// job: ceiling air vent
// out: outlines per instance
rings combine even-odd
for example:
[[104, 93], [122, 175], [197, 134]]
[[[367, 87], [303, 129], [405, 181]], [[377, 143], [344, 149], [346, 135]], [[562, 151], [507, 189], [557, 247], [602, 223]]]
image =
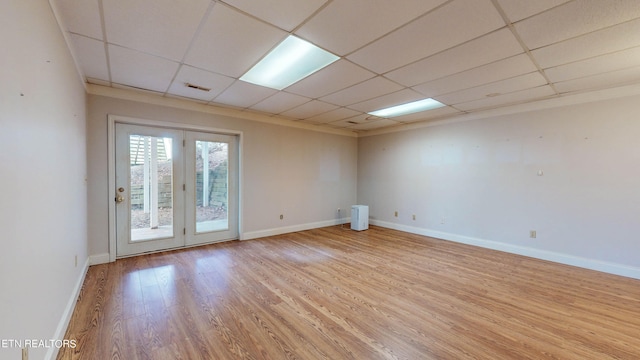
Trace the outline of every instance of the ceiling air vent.
[[212, 89], [196, 85], [189, 83], [185, 83], [186, 86], [190, 88], [198, 90], [207, 92], [211, 90]]

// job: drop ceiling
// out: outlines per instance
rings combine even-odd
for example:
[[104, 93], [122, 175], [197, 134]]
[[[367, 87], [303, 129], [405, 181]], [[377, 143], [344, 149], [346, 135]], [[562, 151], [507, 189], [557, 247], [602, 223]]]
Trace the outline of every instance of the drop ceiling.
[[[636, 0], [262, 0], [187, 0], [51, 0], [86, 82], [109, 87], [145, 90], [165, 97], [182, 98], [219, 107], [231, 108], [316, 126], [345, 129], [359, 132], [439, 119], [517, 104], [640, 82], [640, 3]], [[240, 77], [291, 33], [339, 56], [339, 61], [280, 91], [243, 82]], [[432, 97], [445, 104], [443, 108], [387, 119], [370, 116], [368, 112], [421, 99]]]

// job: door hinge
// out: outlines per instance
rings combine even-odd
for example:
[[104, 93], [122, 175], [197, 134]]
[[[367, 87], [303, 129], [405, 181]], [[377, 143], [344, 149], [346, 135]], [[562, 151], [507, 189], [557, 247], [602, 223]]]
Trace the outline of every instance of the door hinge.
[[186, 139], [183, 139], [183, 147], [187, 146], [186, 145]]
[[186, 228], [183, 228], [183, 235], [186, 235]]
[[183, 184], [183, 191], [186, 191], [186, 184]]

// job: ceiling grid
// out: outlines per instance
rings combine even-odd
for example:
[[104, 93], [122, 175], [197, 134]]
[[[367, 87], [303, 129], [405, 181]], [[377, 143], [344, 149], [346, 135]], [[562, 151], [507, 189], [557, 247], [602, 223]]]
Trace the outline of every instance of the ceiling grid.
[[[274, 0], [266, 2], [247, 0], [196, 0], [185, 2], [166, 0], [50, 0], [57, 8], [82, 73], [88, 83], [155, 94], [163, 97], [184, 99], [217, 107], [236, 109], [315, 126], [362, 132], [423, 122], [432, 122], [461, 115], [552, 98], [640, 83], [640, 5], [637, 0]], [[289, 35], [294, 35], [340, 57], [338, 61], [281, 90], [276, 90], [244, 82], [239, 78]], [[382, 118], [368, 114], [374, 111], [431, 97], [446, 107], [403, 116]]]

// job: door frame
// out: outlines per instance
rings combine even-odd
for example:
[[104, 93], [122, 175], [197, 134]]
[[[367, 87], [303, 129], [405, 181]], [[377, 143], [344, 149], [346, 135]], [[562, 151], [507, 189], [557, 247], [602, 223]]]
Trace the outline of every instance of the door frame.
[[243, 132], [241, 131], [217, 128], [183, 123], [144, 119], [110, 114], [107, 115], [108, 124], [107, 134], [108, 178], [108, 189], [107, 193], [108, 207], [108, 227], [109, 249], [109, 261], [112, 262], [116, 260], [116, 204], [114, 200], [116, 196], [116, 183], [115, 170], [116, 166], [115, 145], [115, 124], [117, 123], [166, 128], [177, 130], [206, 132], [237, 136], [238, 156], [238, 215], [238, 235], [240, 240], [244, 239], [243, 232], [243, 178]]

